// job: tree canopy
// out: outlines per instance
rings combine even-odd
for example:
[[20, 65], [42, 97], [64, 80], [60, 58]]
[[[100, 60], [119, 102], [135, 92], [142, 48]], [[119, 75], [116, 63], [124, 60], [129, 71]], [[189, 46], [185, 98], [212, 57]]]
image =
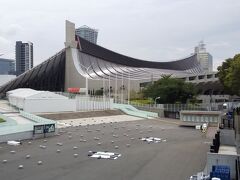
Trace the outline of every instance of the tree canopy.
[[187, 83], [183, 80], [175, 78], [173, 78], [170, 76], [162, 76], [162, 78], [150, 85], [146, 87], [143, 91], [144, 97], [149, 97], [155, 100], [155, 98], [160, 97], [157, 101], [159, 103], [186, 103], [188, 99], [192, 99], [197, 95], [197, 91], [193, 84], [189, 83]]
[[233, 58], [226, 59], [222, 64], [222, 65], [217, 68], [218, 70], [218, 76], [220, 81], [224, 87], [225, 92], [226, 92], [232, 95], [239, 95], [240, 97], [240, 54], [236, 54]]

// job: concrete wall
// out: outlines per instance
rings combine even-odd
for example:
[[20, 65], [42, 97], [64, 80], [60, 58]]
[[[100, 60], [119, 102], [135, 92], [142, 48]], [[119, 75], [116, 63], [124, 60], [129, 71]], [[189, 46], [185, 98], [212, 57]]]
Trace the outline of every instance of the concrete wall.
[[65, 40], [66, 53], [65, 72], [65, 90], [66, 92], [68, 88], [73, 87], [75, 87], [77, 83], [78, 85], [78, 87], [85, 87], [85, 78], [82, 77], [77, 71], [74, 65], [73, 61], [72, 52], [72, 48], [76, 48], [77, 47], [77, 43], [75, 40], [75, 24], [68, 21], [66, 21], [66, 28], [65, 33], [66, 31], [66, 38], [65, 36], [66, 42]]
[[33, 135], [33, 131], [24, 131], [26, 132], [21, 132], [12, 134], [2, 135], [0, 137], [0, 143], [2, 142], [6, 142], [11, 140], [15, 140], [17, 141], [19, 140], [32, 139]]
[[[33, 131], [24, 131], [26, 132], [22, 132], [10, 134], [4, 135], [0, 135], [0, 143], [7, 142], [7, 141], [11, 141], [15, 140], [16, 141], [20, 140], [35, 139], [40, 138], [44, 138], [44, 134], [37, 134], [33, 135]], [[55, 129], [55, 132], [51, 133], [46, 133], [45, 136], [46, 137], [54, 136], [57, 132], [59, 130]]]
[[234, 146], [236, 145], [235, 140], [235, 135], [234, 130], [230, 129], [224, 129], [220, 131], [220, 144], [223, 145]]
[[230, 166], [231, 175], [232, 176], [230, 177], [235, 179], [236, 173], [235, 168], [235, 164], [238, 156], [234, 155], [226, 155], [214, 153], [207, 153], [207, 173], [209, 174], [211, 172], [213, 164], [214, 165], [225, 165]]
[[215, 111], [180, 111], [180, 120], [185, 122], [204, 123], [220, 123], [221, 121], [221, 112]]
[[27, 99], [25, 101], [23, 110], [27, 112], [33, 113], [42, 112], [55, 112], [72, 111], [76, 111], [76, 100], [74, 99], [45, 99], [47, 100], [39, 99]]
[[240, 145], [240, 115], [235, 115], [234, 118], [234, 125], [236, 136], [236, 144], [239, 145]]
[[49, 133], [44, 134], [46, 135], [42, 134], [35, 134], [33, 135], [32, 133], [32, 138], [35, 139], [49, 137], [54, 136], [58, 131], [59, 130], [55, 128], [55, 132]]

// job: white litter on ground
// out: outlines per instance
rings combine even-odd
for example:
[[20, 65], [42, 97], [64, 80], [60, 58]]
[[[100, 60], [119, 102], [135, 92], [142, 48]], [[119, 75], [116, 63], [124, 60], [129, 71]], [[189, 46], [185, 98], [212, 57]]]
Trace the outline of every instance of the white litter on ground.
[[149, 143], [155, 143], [166, 142], [166, 139], [164, 139], [153, 137], [148, 137], [144, 138], [140, 138], [141, 140], [146, 142]]
[[99, 159], [108, 159], [115, 160], [121, 156], [121, 154], [117, 153], [109, 152], [107, 151], [103, 152], [99, 151], [97, 152], [93, 151], [89, 151], [88, 156], [91, 157]]
[[10, 145], [17, 146], [21, 144], [21, 142], [15, 141], [7, 141], [7, 144]]

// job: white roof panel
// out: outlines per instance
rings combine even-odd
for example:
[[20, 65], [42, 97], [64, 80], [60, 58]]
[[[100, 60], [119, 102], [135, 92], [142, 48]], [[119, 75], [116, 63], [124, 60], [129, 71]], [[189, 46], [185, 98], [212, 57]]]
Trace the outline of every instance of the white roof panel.
[[31, 95], [31, 96], [26, 97], [26, 99], [68, 99], [68, 98], [62, 95], [57, 94], [49, 91], [41, 91], [40, 93]]
[[7, 92], [9, 97], [15, 98], [28, 99], [68, 99], [68, 98], [62, 95], [57, 94], [49, 91], [39, 91], [28, 88], [21, 88], [17, 89], [10, 91]]

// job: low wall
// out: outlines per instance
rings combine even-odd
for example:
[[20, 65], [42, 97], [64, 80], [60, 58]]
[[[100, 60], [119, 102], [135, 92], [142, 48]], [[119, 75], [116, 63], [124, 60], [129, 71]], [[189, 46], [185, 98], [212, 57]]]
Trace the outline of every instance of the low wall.
[[26, 132], [22, 132], [10, 134], [4, 135], [0, 135], [0, 143], [5, 142], [12, 140], [16, 140], [17, 141], [19, 140], [32, 139], [33, 135], [33, 131], [24, 131]]
[[37, 134], [33, 135], [33, 131], [24, 131], [26, 132], [22, 132], [10, 134], [4, 135], [0, 135], [0, 143], [7, 142], [7, 141], [11, 141], [16, 140], [14, 141], [22, 140], [35, 139], [48, 137], [53, 136], [57, 133], [56, 132], [43, 134]]
[[240, 115], [235, 115], [234, 118], [234, 123], [235, 133], [236, 143], [239, 147], [240, 143]]
[[180, 111], [180, 120], [186, 122], [203, 123], [220, 123], [221, 121], [221, 116], [223, 114], [219, 111]]
[[[0, 114], [0, 117], [4, 117], [8, 121], [1, 124], [5, 124], [7, 124], [5, 126], [3, 125], [2, 126], [0, 130], [0, 143], [2, 142], [6, 142], [10, 140], [22, 140], [36, 138], [41, 138], [55, 135], [56, 131], [57, 131], [56, 126], [56, 121], [51, 120], [37, 116], [33, 114], [28, 113], [23, 111], [20, 111], [20, 114], [24, 117], [32, 121], [34, 123], [24, 124], [18, 124], [13, 120], [15, 123], [7, 122], [9, 121], [11, 121], [11, 119], [7, 117], [4, 116], [5, 115]], [[43, 125], [45, 124], [55, 124], [55, 132], [48, 133], [42, 134], [34, 134], [33, 132], [34, 128], [34, 125]]]
[[56, 134], [58, 130], [56, 129], [55, 128], [55, 132], [49, 133], [45, 133], [45, 135], [43, 134], [36, 134], [32, 135], [32, 138], [35, 139], [41, 138], [50, 137], [56, 135]]

